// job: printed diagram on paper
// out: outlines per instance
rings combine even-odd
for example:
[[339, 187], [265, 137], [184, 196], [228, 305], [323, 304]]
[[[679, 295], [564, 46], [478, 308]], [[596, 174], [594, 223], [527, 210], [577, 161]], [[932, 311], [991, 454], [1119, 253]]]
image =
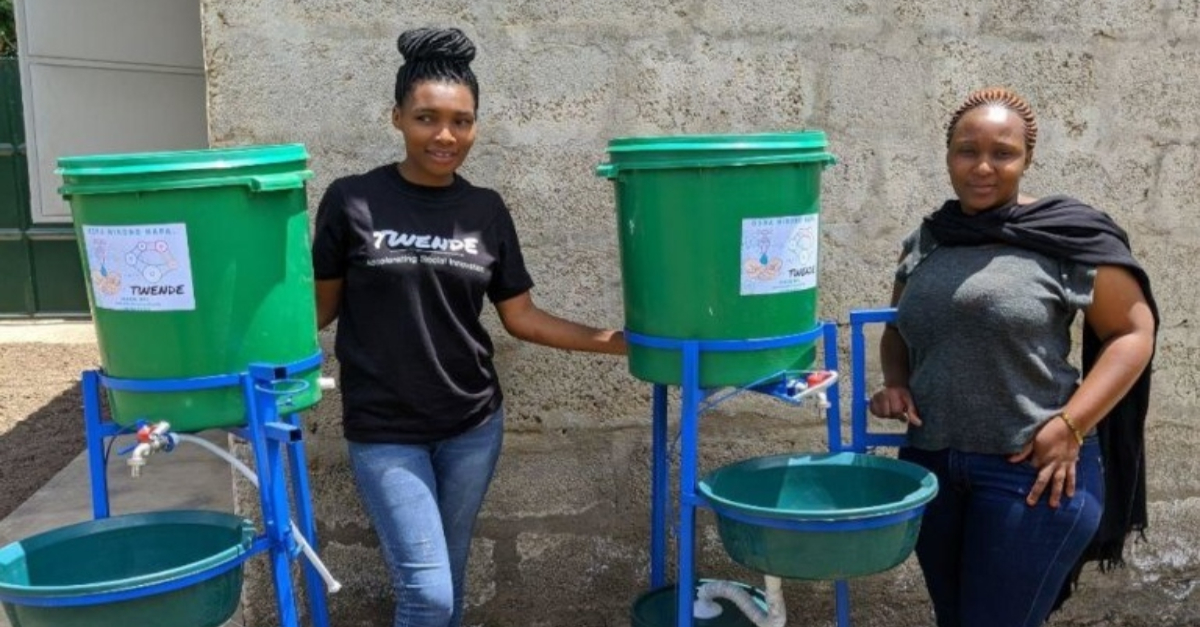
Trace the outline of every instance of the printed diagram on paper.
[[807, 215], [743, 219], [742, 224], [741, 268], [740, 295], [760, 295], [799, 291], [814, 288], [817, 284], [818, 244], [818, 217], [815, 213]]
[[186, 224], [157, 224], [121, 226], [83, 226], [84, 243], [89, 265], [95, 307], [114, 310], [157, 311], [195, 310], [195, 303]]

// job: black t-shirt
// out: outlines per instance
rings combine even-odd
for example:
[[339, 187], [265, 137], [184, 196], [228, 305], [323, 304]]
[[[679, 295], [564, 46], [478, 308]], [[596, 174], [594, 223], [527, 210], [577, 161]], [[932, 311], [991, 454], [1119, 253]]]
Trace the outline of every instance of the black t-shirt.
[[318, 208], [313, 246], [315, 278], [344, 280], [335, 351], [340, 364], [344, 436], [351, 441], [374, 443], [423, 443], [457, 435], [475, 426], [500, 407], [502, 396], [493, 362], [493, 345], [480, 320], [484, 296], [496, 303], [527, 292], [534, 285], [525, 267], [513, 221], [499, 193], [474, 186], [459, 176], [447, 187], [423, 187], [404, 180], [393, 163], [362, 174], [338, 179], [329, 186]]

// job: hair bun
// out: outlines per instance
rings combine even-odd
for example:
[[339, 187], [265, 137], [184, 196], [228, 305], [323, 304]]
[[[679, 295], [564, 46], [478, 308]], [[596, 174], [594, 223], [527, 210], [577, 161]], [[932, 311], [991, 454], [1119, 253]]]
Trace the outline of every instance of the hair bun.
[[406, 62], [414, 62], [440, 60], [468, 64], [475, 58], [476, 50], [472, 41], [458, 28], [427, 28], [410, 29], [399, 36], [397, 46]]

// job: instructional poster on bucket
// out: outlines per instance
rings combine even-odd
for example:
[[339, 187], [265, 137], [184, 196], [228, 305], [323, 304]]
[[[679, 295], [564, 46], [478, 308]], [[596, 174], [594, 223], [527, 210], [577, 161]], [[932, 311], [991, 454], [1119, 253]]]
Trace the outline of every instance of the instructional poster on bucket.
[[800, 291], [817, 287], [818, 239], [818, 214], [744, 219], [742, 223], [740, 295], [761, 295]]
[[95, 307], [112, 310], [137, 311], [195, 311], [195, 300], [186, 225], [182, 223], [108, 226], [83, 225], [82, 229]]

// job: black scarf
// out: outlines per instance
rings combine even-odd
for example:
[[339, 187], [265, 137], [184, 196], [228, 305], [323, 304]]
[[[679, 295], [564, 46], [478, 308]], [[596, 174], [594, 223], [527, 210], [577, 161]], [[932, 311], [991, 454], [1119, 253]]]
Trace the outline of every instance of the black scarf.
[[[1013, 204], [972, 215], [963, 214], [958, 201], [949, 201], [925, 219], [925, 225], [939, 245], [966, 246], [1000, 242], [1028, 249], [1052, 257], [1090, 265], [1117, 265], [1128, 269], [1139, 283], [1154, 315], [1156, 333], [1159, 326], [1159, 313], [1151, 292], [1149, 277], [1132, 256], [1127, 235], [1109, 216], [1077, 200], [1063, 196], [1050, 196], [1022, 206]], [[1085, 563], [1098, 560], [1102, 571], [1123, 564], [1123, 552], [1126, 536], [1132, 532], [1143, 533], [1147, 523], [1146, 486], [1144, 450], [1144, 425], [1149, 402], [1152, 367], [1148, 365], [1129, 392], [1099, 424], [1097, 431], [1105, 465], [1106, 496], [1103, 515], [1098, 530], [1065, 584], [1055, 605], [1056, 611], [1070, 595]], [[1082, 350], [1083, 374], [1087, 374], [1094, 363], [1102, 343], [1085, 321]]]

